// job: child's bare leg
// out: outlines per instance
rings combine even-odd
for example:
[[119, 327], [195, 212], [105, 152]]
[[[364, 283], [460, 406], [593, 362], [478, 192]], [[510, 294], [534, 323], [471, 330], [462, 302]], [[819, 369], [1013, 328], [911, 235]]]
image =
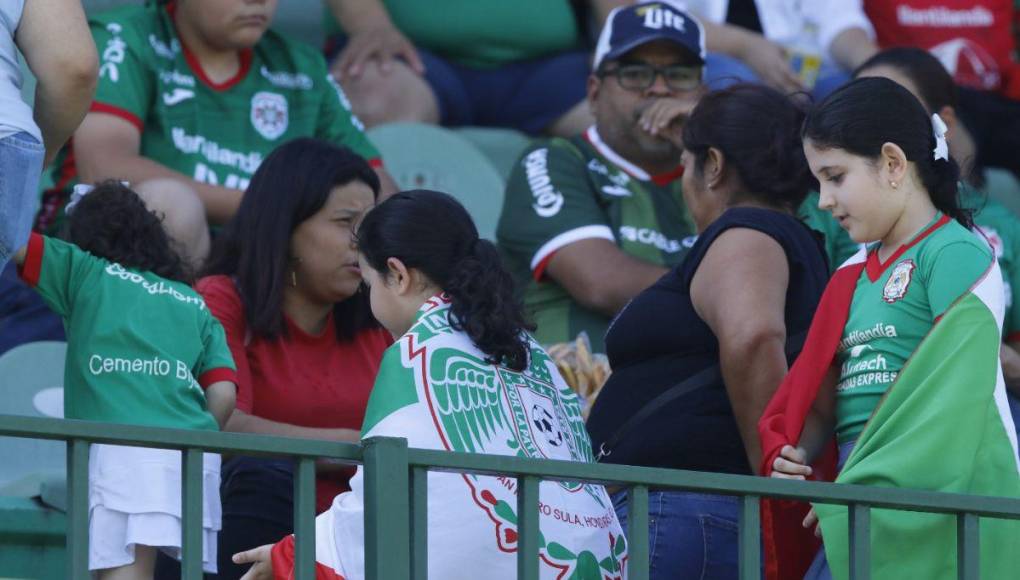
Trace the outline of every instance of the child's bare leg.
[[155, 547], [135, 544], [135, 560], [132, 564], [119, 567], [99, 570], [96, 573], [97, 580], [153, 580], [154, 568], [157, 551]]

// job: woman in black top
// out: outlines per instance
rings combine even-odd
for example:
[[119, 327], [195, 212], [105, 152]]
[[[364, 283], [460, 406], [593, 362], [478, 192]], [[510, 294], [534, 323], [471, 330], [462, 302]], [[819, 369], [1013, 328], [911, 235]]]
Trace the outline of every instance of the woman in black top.
[[[813, 182], [802, 149], [799, 134], [803, 113], [785, 96], [762, 86], [740, 85], [704, 96], [683, 127], [683, 196], [701, 235], [686, 260], [637, 297], [620, 313], [605, 336], [613, 374], [595, 403], [588, 424], [595, 450], [602, 450], [604, 462], [751, 475], [761, 456], [756, 422], [788, 369], [787, 340], [806, 331], [828, 278], [828, 268], [820, 237], [794, 216]], [[737, 498], [670, 491], [652, 491], [649, 499], [652, 578], [737, 578]], [[663, 392], [701, 372], [700, 386], [671, 400], [637, 422], [627, 421]], [[622, 523], [627, 517], [626, 490], [613, 496]]]

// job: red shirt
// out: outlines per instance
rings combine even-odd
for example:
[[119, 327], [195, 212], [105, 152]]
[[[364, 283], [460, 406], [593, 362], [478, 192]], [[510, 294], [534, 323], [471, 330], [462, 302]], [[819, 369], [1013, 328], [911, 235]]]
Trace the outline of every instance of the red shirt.
[[875, 29], [879, 46], [883, 48], [895, 46], [912, 46], [925, 49], [935, 54], [960, 85], [981, 90], [996, 91], [1011, 98], [1020, 99], [1020, 65], [1012, 59], [1015, 45], [1012, 29], [1015, 9], [1013, 0], [864, 0], [864, 8]]
[[[393, 341], [384, 329], [363, 330], [352, 342], [337, 342], [332, 313], [324, 329], [317, 335], [308, 334], [284, 316], [289, 336], [272, 341], [250, 336], [239, 294], [233, 281], [228, 276], [211, 276], [200, 280], [195, 288], [204, 298], [209, 309], [222, 324], [237, 368], [237, 409], [260, 418], [306, 427], [360, 429], [369, 397], [384, 351]], [[348, 482], [354, 470], [322, 474], [317, 477], [317, 512], [327, 509], [335, 495], [349, 489]]]

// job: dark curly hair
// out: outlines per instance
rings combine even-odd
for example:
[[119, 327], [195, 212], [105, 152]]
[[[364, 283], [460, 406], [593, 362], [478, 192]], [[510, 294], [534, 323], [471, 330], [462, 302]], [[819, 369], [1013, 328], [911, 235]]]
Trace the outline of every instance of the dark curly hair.
[[488, 240], [480, 239], [476, 226], [463, 206], [448, 194], [427, 190], [412, 190], [393, 195], [365, 215], [355, 235], [359, 251], [371, 267], [383, 274], [388, 271], [386, 263], [389, 258], [397, 258], [407, 266], [420, 271], [449, 295], [452, 301], [450, 321], [454, 328], [466, 332], [477, 347], [487, 355], [486, 361], [520, 371], [528, 365], [528, 340], [524, 331], [533, 329], [525, 320], [522, 306], [516, 296], [514, 280], [505, 268], [495, 246]]
[[116, 180], [107, 180], [97, 184], [93, 190], [82, 198], [70, 213], [63, 237], [93, 255], [119, 264], [124, 267], [153, 273], [164, 278], [190, 284], [194, 278], [162, 224], [163, 218], [148, 209], [140, 197], [129, 187]]
[[683, 126], [682, 140], [685, 148], [694, 155], [696, 171], [702, 172], [710, 148], [716, 148], [723, 153], [726, 163], [734, 167], [741, 182], [747, 189], [741, 195], [760, 200], [770, 205], [794, 210], [800, 205], [815, 182], [808, 166], [802, 146], [800, 130], [805, 114], [791, 99], [773, 89], [758, 85], [738, 84], [727, 88], [709, 93], [701, 99]]

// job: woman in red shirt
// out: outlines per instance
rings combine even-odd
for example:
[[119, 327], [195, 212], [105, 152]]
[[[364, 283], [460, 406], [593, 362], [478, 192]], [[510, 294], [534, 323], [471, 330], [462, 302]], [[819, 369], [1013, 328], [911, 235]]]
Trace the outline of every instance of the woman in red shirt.
[[[367, 162], [349, 150], [312, 139], [298, 139], [281, 146], [265, 159], [251, 181], [237, 214], [216, 241], [204, 276], [196, 286], [213, 314], [221, 321], [238, 368], [237, 405], [224, 430], [350, 442], [358, 441], [368, 397], [384, 350], [393, 340], [372, 317], [366, 295], [358, 291], [361, 283], [357, 253], [352, 246], [352, 228], [362, 213], [374, 205], [379, 188], [378, 178]], [[223, 524], [219, 542], [219, 578], [239, 578], [244, 570], [230, 562], [230, 555], [243, 548], [275, 541], [292, 531], [292, 461], [235, 456], [224, 463], [222, 480]], [[327, 510], [333, 497], [346, 490], [353, 469], [321, 463], [317, 475], [317, 512]]]

